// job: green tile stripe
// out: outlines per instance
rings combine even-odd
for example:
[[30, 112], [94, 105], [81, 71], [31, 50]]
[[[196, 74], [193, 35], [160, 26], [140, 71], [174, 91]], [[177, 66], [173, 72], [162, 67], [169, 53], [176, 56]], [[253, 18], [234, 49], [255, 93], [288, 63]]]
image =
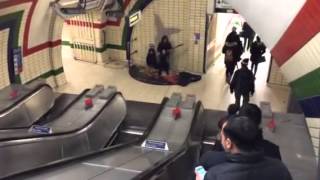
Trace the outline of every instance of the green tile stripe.
[[[108, 49], [111, 49], [124, 50], [121, 45], [105, 44], [102, 48], [100, 47], [96, 47], [96, 52], [101, 53], [102, 53]], [[81, 49], [89, 51], [94, 51], [91, 46], [82, 46], [80, 47], [76, 46], [70, 42], [68, 41], [62, 41], [62, 45], [69, 46], [72, 48], [77, 49]]]
[[63, 73], [64, 73], [64, 71], [63, 67], [60, 67], [60, 68], [52, 70], [49, 71], [44, 73], [37, 77], [27, 82], [28, 83], [29, 83], [37, 79], [41, 78], [46, 79], [52, 76], [57, 76]]
[[[126, 50], [127, 34], [128, 29], [129, 27], [129, 23], [124, 18], [125, 22], [123, 29], [122, 36], [121, 45], [107, 44], [105, 44], [102, 48], [100, 47], [96, 47], [96, 52], [97, 52], [101, 53], [108, 49]], [[139, 10], [141, 9], [139, 8], [143, 5], [144, 1], [145, 0], [138, 0], [133, 6], [131, 10], [129, 10], [129, 14], [131, 14]], [[83, 48], [76, 47], [71, 43], [68, 41], [62, 41], [62, 45], [65, 45], [70, 46], [73, 48], [77, 48], [86, 50], [90, 50], [90, 47], [81, 47]], [[121, 1], [120, 1], [118, 2], [123, 2]], [[93, 51], [92, 49], [91, 51]]]
[[[0, 16], [0, 22], [10, 21], [14, 21], [15, 25], [11, 27], [15, 27], [14, 28], [10, 28], [10, 37], [12, 33], [12, 46], [14, 47], [7, 47], [10, 48], [15, 48], [19, 46], [19, 35], [21, 24], [22, 19], [24, 11], [17, 11], [19, 12], [12, 13], [2, 16]], [[20, 75], [16, 75], [15, 78], [15, 82], [21, 84], [21, 79]]]
[[0, 21], [2, 22], [6, 21], [10, 21], [14, 20], [15, 22], [15, 23], [14, 27], [16, 28], [10, 29], [10, 30], [13, 35], [14, 35], [13, 38], [13, 44], [11, 44], [15, 47], [18, 47], [19, 40], [20, 24], [21, 23], [24, 11], [20, 11], [13, 13], [2, 16], [0, 16]]
[[317, 68], [317, 69], [309, 73], [290, 83], [291, 86], [293, 90], [295, 96], [299, 99], [301, 99], [314, 96], [319, 96], [320, 94], [320, 68]]

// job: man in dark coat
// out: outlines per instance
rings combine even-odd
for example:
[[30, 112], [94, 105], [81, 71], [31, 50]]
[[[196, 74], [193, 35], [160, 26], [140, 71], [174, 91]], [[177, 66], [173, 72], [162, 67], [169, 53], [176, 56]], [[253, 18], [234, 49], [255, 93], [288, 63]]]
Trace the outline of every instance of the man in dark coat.
[[249, 59], [244, 59], [241, 63], [241, 67], [240, 69], [236, 71], [230, 84], [230, 91], [231, 93], [235, 92], [235, 104], [239, 107], [241, 107], [240, 104], [241, 95], [243, 97], [243, 101], [242, 105], [248, 104], [249, 100], [249, 94], [250, 92], [252, 96], [253, 95], [255, 90], [254, 80], [254, 76], [253, 74], [247, 67]]
[[[227, 161], [218, 165], [211, 167], [207, 172], [204, 178], [206, 180], [271, 180], [291, 180], [292, 178], [288, 170], [282, 162], [278, 160], [270, 158], [264, 157], [263, 152], [257, 148], [257, 138], [259, 130], [254, 121], [244, 116], [236, 116], [225, 122], [222, 128], [221, 134], [221, 138], [222, 144], [224, 148], [227, 153], [226, 157]], [[196, 174], [197, 180], [201, 179], [200, 175]]]
[[226, 42], [222, 50], [222, 53], [225, 54], [224, 62], [225, 64], [226, 70], [225, 74], [226, 78], [226, 82], [229, 83], [230, 83], [230, 80], [234, 72], [234, 70], [237, 64], [237, 61], [235, 56], [237, 49], [237, 42]]
[[262, 56], [266, 51], [266, 47], [263, 42], [262, 43], [259, 36], [257, 36], [256, 41], [252, 43], [251, 47], [250, 48], [251, 58], [250, 56], [251, 66], [251, 70], [255, 76], [258, 68], [258, 64], [262, 61], [260, 61], [262, 57]]
[[229, 33], [227, 37], [225, 42], [231, 43], [235, 44], [233, 50], [233, 55], [234, 59], [236, 62], [240, 61], [241, 57], [241, 54], [242, 56], [244, 50], [242, 44], [241, 39], [240, 41], [240, 36], [238, 34], [236, 30], [236, 27], [233, 27], [232, 30], [233, 31]]
[[169, 75], [170, 64], [169, 63], [170, 50], [172, 49], [172, 46], [167, 36], [163, 36], [160, 43], [158, 45], [157, 49], [159, 53], [159, 60], [160, 60], [158, 68], [159, 68], [159, 76], [161, 76], [162, 71], [164, 71]]
[[247, 49], [247, 51], [250, 47], [254, 39], [255, 35], [255, 33], [253, 29], [251, 28], [247, 22], [244, 22], [242, 29], [242, 32], [240, 33], [241, 35], [244, 39], [244, 49]]

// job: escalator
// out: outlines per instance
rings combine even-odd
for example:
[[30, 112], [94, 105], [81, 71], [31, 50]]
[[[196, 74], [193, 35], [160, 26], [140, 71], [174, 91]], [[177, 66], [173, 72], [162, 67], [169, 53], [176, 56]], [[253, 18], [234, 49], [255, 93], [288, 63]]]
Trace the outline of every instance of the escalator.
[[[196, 101], [194, 96], [187, 96], [186, 100], [182, 101], [182, 97], [178, 94], [174, 94], [168, 101], [164, 101], [161, 107], [161, 111], [157, 115], [157, 119], [152, 128], [150, 128], [139, 139], [129, 143], [119, 144], [114, 147], [105, 150], [101, 152], [90, 156], [59, 163], [51, 166], [45, 166], [39, 169], [12, 177], [14, 179], [18, 179], [23, 177], [23, 179], [119, 179], [123, 180], [128, 179], [149, 179], [155, 171], [165, 166], [168, 162], [172, 161], [183, 152], [190, 152], [190, 148], [194, 152], [195, 158], [199, 153], [202, 132], [203, 126], [203, 122], [199, 120], [203, 110], [201, 103]], [[156, 141], [165, 143], [166, 148], [160, 150], [148, 145], [151, 141]], [[181, 117], [176, 121], [172, 115], [172, 110], [177, 107], [181, 107]]]
[[[0, 164], [0, 178], [2, 178], [21, 172], [33, 169], [43, 165], [64, 159], [83, 155], [101, 150], [107, 145], [112, 143], [112, 139], [119, 129], [126, 116], [127, 111], [126, 106], [126, 102], [121, 94], [117, 92], [114, 87], [105, 88], [98, 86], [90, 90], [86, 90], [77, 97], [68, 99], [65, 103], [61, 98], [58, 102], [64, 104], [63, 108], [52, 109], [29, 128], [19, 128], [0, 130], [0, 153], [1, 157]], [[44, 127], [51, 130], [45, 133], [41, 133], [33, 131], [33, 127], [40, 127]], [[84, 103], [87, 99], [92, 99], [93, 107], [85, 107]]]
[[39, 119], [51, 109], [54, 104], [54, 94], [51, 87], [44, 83], [40, 82], [36, 82], [28, 85], [13, 84], [4, 88], [0, 92], [0, 130], [18, 128], [27, 128], [38, 121]]

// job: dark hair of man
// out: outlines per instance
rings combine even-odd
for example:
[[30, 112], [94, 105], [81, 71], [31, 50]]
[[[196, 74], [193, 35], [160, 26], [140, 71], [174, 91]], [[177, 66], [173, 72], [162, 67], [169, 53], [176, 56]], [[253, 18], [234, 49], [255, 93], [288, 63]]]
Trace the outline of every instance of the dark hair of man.
[[237, 111], [238, 113], [239, 107], [235, 104], [230, 104], [227, 109], [228, 115], [219, 120], [218, 124], [218, 128], [221, 129], [224, 123], [230, 118], [235, 115], [236, 115]]
[[243, 116], [235, 116], [228, 120], [228, 121], [227, 125], [223, 128], [223, 132], [225, 136], [231, 140], [237, 147], [241, 152], [248, 152], [255, 151], [257, 146], [256, 146], [258, 134], [258, 128], [255, 123], [247, 117]]
[[261, 123], [262, 118], [262, 114], [260, 109], [257, 105], [253, 104], [249, 103], [251, 104], [244, 105], [244, 106], [240, 108], [239, 113], [239, 115], [243, 116], [247, 116], [248, 117], [255, 122], [258, 127]]
[[227, 109], [228, 113], [228, 115], [234, 115], [238, 112], [239, 108], [236, 104], [230, 104]]
[[166, 35], [162, 36], [161, 41], [162, 42], [164, 42], [165, 38], [168, 42], [168, 37], [169, 36]]
[[259, 43], [261, 40], [259, 36], [256, 37], [256, 38]]

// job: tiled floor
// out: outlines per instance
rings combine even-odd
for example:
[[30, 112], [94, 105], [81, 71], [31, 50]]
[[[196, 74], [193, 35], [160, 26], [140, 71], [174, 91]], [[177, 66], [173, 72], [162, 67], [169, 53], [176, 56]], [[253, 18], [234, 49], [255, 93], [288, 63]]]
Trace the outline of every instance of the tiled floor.
[[[174, 86], [158, 86], [141, 83], [133, 79], [129, 76], [127, 68], [110, 68], [100, 65], [92, 64], [73, 60], [72, 52], [70, 48], [64, 45], [63, 50], [63, 63], [68, 83], [57, 90], [61, 92], [78, 93], [84, 89], [93, 87], [95, 84], [114, 85], [122, 92], [126, 99], [147, 102], [152, 102], [159, 103], [164, 96], [169, 96], [174, 92], [180, 92], [184, 94], [195, 94], [202, 102], [206, 108], [212, 109], [225, 110], [229, 104], [234, 102], [234, 96], [229, 93], [229, 86], [225, 83], [223, 58], [221, 58], [209, 69], [208, 73], [204, 75], [202, 80], [186, 87]], [[267, 101], [271, 102], [272, 110], [276, 112], [286, 112], [289, 89], [286, 87], [266, 85], [267, 73], [269, 66], [268, 62], [260, 64], [256, 80], [256, 92], [250, 101], [254, 103], [260, 104], [260, 101]]]

